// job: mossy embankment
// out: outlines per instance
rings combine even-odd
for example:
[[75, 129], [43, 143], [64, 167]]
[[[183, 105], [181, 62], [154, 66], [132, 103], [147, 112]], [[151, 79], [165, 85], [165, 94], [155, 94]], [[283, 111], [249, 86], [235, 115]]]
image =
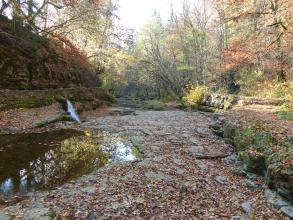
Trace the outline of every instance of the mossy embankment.
[[37, 108], [41, 107], [48, 106], [56, 102], [58, 102], [64, 105], [66, 104], [66, 100], [68, 99], [74, 102], [79, 111], [83, 111], [95, 109], [101, 106], [113, 103], [115, 100], [113, 96], [102, 89], [96, 88], [89, 88], [78, 87], [74, 88], [58, 89], [36, 90], [0, 90], [0, 110], [3, 111], [12, 109], [23, 108], [29, 109], [33, 108]]
[[275, 135], [257, 123], [253, 123], [244, 128], [234, 127], [227, 125], [224, 129], [224, 137], [228, 142], [232, 142], [236, 148], [236, 151], [247, 167], [248, 171], [259, 174], [264, 175], [268, 186], [277, 190], [279, 194], [280, 194], [292, 202], [293, 202], [293, 183], [292, 179], [293, 169], [293, 137], [282, 136], [277, 134]]
[[211, 126], [216, 133], [224, 138], [227, 143], [234, 145], [237, 153], [245, 165], [247, 171], [255, 173], [264, 176], [266, 182], [268, 187], [274, 189], [282, 196], [292, 203], [293, 201], [293, 126], [292, 121], [283, 119], [278, 116], [281, 106], [258, 105], [254, 104], [235, 108], [216, 118], [215, 122]]

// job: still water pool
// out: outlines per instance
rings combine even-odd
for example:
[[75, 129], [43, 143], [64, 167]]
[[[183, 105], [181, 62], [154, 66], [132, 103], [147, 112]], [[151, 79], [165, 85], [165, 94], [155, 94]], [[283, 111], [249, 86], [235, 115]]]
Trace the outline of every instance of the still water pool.
[[116, 162], [131, 161], [136, 159], [133, 146], [122, 138], [101, 132], [97, 133], [72, 130], [58, 130], [44, 133], [16, 134], [0, 135], [0, 198], [7, 198], [16, 195], [24, 195], [29, 192], [42, 189], [51, 189], [61, 185], [68, 181], [88, 173], [105, 165], [109, 162]]

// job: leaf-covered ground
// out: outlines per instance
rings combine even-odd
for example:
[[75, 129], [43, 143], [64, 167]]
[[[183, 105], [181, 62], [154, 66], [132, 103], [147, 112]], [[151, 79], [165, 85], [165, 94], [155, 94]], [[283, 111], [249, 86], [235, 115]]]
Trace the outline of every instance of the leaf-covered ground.
[[259, 105], [253, 104], [255, 105], [249, 105], [234, 109], [234, 110], [230, 111], [226, 114], [230, 121], [232, 121], [240, 126], [244, 126], [251, 123], [257, 122], [261, 124], [265, 129], [270, 131], [277, 136], [293, 136], [293, 121], [288, 120], [284, 120], [278, 116], [277, 112], [278, 113], [280, 109], [278, 106], [266, 105]]
[[64, 114], [64, 112], [58, 103], [49, 106], [37, 108], [27, 109], [21, 108], [4, 111], [0, 111], [0, 133], [20, 132], [24, 130], [30, 129], [38, 126], [39, 125], [47, 123], [51, 121], [57, 120], [59, 118]]
[[[264, 195], [264, 184], [261, 178], [255, 176], [252, 180], [257, 187], [252, 189], [248, 187], [248, 180], [244, 177], [233, 175], [236, 164], [230, 164], [223, 158], [233, 153], [232, 147], [227, 145], [219, 138], [215, 136], [209, 128], [212, 116], [198, 112], [170, 111], [138, 111], [134, 114], [123, 116], [114, 116], [100, 117], [80, 125], [84, 129], [100, 129], [126, 136], [141, 150], [144, 156], [143, 160], [136, 161], [119, 164], [110, 164], [105, 167], [79, 179], [66, 184], [62, 187], [54, 191], [42, 193], [36, 193], [26, 200], [5, 209], [9, 213], [15, 215], [19, 218], [37, 216], [53, 216], [57, 219], [229, 219], [234, 216], [253, 219], [288, 219], [267, 202]], [[250, 204], [249, 213], [245, 214], [246, 206], [242, 204]]]

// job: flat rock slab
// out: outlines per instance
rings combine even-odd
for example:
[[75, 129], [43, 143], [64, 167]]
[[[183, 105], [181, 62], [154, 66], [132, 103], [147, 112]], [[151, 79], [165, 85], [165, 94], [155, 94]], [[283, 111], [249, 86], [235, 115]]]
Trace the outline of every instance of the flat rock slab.
[[205, 152], [205, 151], [204, 147], [200, 146], [193, 146], [187, 149], [188, 154], [189, 153], [196, 156], [200, 156], [204, 154]]
[[27, 211], [24, 216], [24, 220], [52, 220], [52, 218], [54, 217], [50, 216], [50, 213], [48, 209], [40, 208], [34, 208], [27, 210]]
[[12, 216], [7, 214], [4, 212], [0, 211], [0, 220], [11, 220], [14, 218]]

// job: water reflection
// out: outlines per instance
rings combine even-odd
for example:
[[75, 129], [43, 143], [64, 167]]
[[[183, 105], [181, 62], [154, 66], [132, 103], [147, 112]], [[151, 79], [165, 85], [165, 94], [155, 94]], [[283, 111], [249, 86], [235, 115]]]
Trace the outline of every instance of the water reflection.
[[132, 151], [132, 146], [122, 138], [105, 133], [82, 132], [71, 130], [61, 130], [46, 133], [36, 134], [26, 134], [0, 135], [0, 197], [6, 198], [16, 194], [25, 194], [30, 191], [38, 189], [49, 189], [60, 185], [70, 180], [92, 171], [103, 166], [109, 161], [115, 161], [119, 162], [126, 161], [131, 161], [136, 159]]
[[133, 146], [128, 142], [123, 139], [119, 136], [109, 135], [111, 134], [105, 133], [104, 134], [104, 139], [103, 144], [102, 144], [100, 149], [104, 152], [106, 152], [110, 155], [109, 160], [112, 161], [119, 162], [128, 161], [132, 161], [136, 159], [136, 157], [134, 154], [133, 150]]

